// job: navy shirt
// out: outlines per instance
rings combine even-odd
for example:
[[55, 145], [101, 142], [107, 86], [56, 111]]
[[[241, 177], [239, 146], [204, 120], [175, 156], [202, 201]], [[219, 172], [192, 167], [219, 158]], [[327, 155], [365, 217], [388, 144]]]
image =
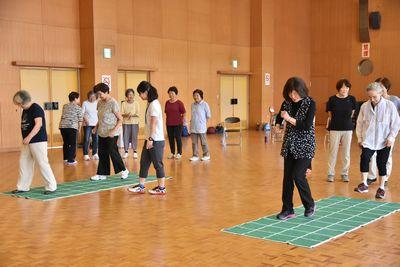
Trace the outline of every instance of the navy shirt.
[[330, 111], [332, 115], [329, 127], [329, 130], [340, 131], [348, 131], [353, 130], [352, 114], [356, 107], [356, 100], [354, 96], [349, 95], [344, 98], [340, 98], [335, 95], [330, 97], [327, 106], [327, 111]]
[[21, 118], [21, 127], [22, 137], [25, 138], [27, 137], [34, 127], [35, 123], [35, 118], [42, 118], [42, 125], [38, 133], [31, 139], [30, 143], [47, 142], [46, 124], [44, 111], [38, 104], [34, 103], [27, 109], [23, 111]]

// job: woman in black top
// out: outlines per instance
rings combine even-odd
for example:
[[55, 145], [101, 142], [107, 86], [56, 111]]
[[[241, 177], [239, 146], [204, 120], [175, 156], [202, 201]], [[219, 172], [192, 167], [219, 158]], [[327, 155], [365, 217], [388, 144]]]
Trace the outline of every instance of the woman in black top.
[[306, 170], [310, 165], [315, 153], [315, 135], [314, 120], [316, 108], [315, 101], [308, 96], [308, 89], [302, 79], [297, 77], [291, 77], [286, 83], [283, 90], [283, 96], [285, 100], [282, 104], [277, 120], [278, 127], [285, 119], [286, 123], [286, 129], [282, 146], [281, 154], [284, 158], [284, 171], [282, 197], [283, 206], [281, 212], [276, 216], [280, 220], [284, 220], [296, 217], [293, 207], [293, 200], [294, 182], [298, 189], [303, 205], [305, 208], [304, 216], [309, 217], [314, 215], [316, 208], [306, 176]]

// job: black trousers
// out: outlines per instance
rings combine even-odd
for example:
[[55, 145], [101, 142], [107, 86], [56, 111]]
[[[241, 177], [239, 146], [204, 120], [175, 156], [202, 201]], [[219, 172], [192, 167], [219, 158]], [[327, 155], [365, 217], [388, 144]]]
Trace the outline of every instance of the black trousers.
[[68, 161], [66, 162], [73, 162], [75, 161], [77, 146], [77, 135], [78, 131], [76, 129], [72, 128], [60, 128], [61, 136], [62, 134], [63, 144], [63, 159]]
[[152, 162], [156, 172], [157, 179], [158, 178], [164, 178], [165, 176], [164, 166], [162, 161], [165, 144], [165, 141], [153, 141], [153, 148], [149, 149], [146, 148], [147, 144], [147, 140], [146, 142], [145, 140], [141, 155], [139, 177], [142, 178], [147, 178], [149, 169]]
[[168, 126], [167, 124], [167, 132], [169, 141], [170, 149], [172, 154], [175, 154], [175, 141], [176, 139], [177, 149], [178, 153], [182, 155], [182, 131], [183, 127], [182, 125], [172, 126]]
[[113, 164], [115, 174], [122, 171], [126, 170], [126, 168], [120, 154], [119, 153], [117, 144], [118, 136], [112, 137], [108, 137], [104, 138], [99, 136], [98, 141], [98, 150], [99, 162], [97, 172], [98, 175], [110, 175], [110, 157]]
[[305, 209], [309, 209], [314, 205], [314, 201], [312, 197], [310, 188], [308, 182], [306, 178], [306, 171], [311, 163], [311, 159], [294, 159], [293, 155], [289, 154], [288, 157], [284, 158], [284, 173], [282, 195], [282, 200], [283, 204], [282, 211], [293, 211], [293, 198], [294, 184], [296, 184], [302, 202]]
[[369, 172], [369, 165], [371, 158], [374, 154], [376, 151], [377, 155], [376, 159], [377, 167], [379, 172], [379, 176], [385, 176], [387, 175], [387, 171], [386, 167], [387, 163], [390, 153], [391, 147], [386, 147], [380, 150], [372, 150], [368, 148], [363, 147], [362, 150], [360, 162], [360, 171], [366, 173], [364, 172]]

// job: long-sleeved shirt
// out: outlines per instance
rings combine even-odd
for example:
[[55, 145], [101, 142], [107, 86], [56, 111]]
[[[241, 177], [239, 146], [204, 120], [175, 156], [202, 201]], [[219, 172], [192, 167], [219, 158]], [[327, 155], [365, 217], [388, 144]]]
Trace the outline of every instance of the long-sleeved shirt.
[[385, 147], [385, 144], [387, 140], [394, 142], [400, 127], [400, 117], [394, 104], [390, 101], [382, 97], [381, 99], [375, 107], [373, 107], [371, 101], [369, 100], [362, 105], [357, 119], [356, 134], [358, 139], [358, 143], [361, 143], [363, 147], [373, 150], [379, 150]]
[[74, 103], [70, 102], [70, 103], [64, 105], [63, 107], [62, 114], [59, 126], [60, 130], [62, 128], [72, 128], [78, 130], [79, 128], [79, 123], [83, 121], [83, 117], [82, 110], [80, 106]]
[[208, 132], [207, 131], [207, 119], [211, 119], [211, 112], [209, 106], [205, 101], [200, 101], [202, 102], [196, 103], [196, 102], [192, 104], [191, 109], [191, 119], [190, 128], [192, 133], [196, 133], [200, 134]]
[[[310, 106], [307, 112], [306, 119], [304, 120], [296, 120], [296, 124], [295, 128], [299, 130], [303, 130], [310, 129], [313, 124], [314, 124], [314, 120], [316, 109], [316, 105], [314, 101], [311, 101]], [[292, 102], [293, 114], [288, 114], [292, 117], [294, 117], [297, 113], [304, 99], [301, 100], [297, 102]], [[282, 125], [283, 119], [280, 115], [283, 110], [282, 107], [283, 109], [284, 104], [282, 104], [279, 112], [277, 115], [276, 122], [274, 123]]]

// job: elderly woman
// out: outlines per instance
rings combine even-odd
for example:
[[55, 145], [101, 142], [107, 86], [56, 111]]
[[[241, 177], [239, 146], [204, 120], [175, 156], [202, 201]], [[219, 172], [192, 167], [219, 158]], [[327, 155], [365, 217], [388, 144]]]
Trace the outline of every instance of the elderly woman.
[[20, 176], [17, 185], [17, 189], [11, 192], [15, 194], [29, 191], [33, 179], [35, 162], [38, 164], [45, 186], [44, 194], [50, 194], [56, 191], [57, 187], [57, 183], [49, 163], [47, 153], [47, 138], [45, 116], [44, 110], [37, 104], [31, 102], [31, 96], [27, 91], [21, 90], [16, 93], [13, 98], [14, 104], [22, 108], [23, 110], [21, 118], [21, 129], [23, 141], [23, 145], [21, 151], [19, 163], [19, 170]]
[[300, 78], [296, 77], [292, 77], [286, 81], [283, 91], [283, 96], [285, 100], [282, 104], [279, 115], [276, 120], [277, 128], [285, 119], [286, 123], [286, 129], [282, 146], [281, 154], [284, 158], [284, 171], [282, 197], [283, 206], [281, 212], [277, 215], [277, 219], [284, 220], [296, 217], [293, 207], [293, 199], [294, 183], [298, 189], [302, 203], [305, 209], [304, 216], [311, 217], [315, 214], [316, 208], [306, 176], [306, 172], [310, 165], [315, 153], [315, 135], [314, 120], [316, 108], [315, 101], [308, 96], [308, 89], [304, 81]]
[[380, 186], [377, 191], [375, 197], [382, 199], [385, 197], [384, 185], [386, 180], [387, 172], [386, 166], [391, 149], [400, 127], [400, 120], [399, 115], [395, 106], [390, 100], [385, 99], [382, 95], [384, 89], [380, 83], [375, 82], [368, 85], [367, 89], [367, 93], [369, 100], [362, 105], [357, 120], [356, 132], [359, 146], [362, 150], [360, 164], [360, 169], [362, 178], [362, 182], [355, 189], [356, 192], [364, 193], [369, 191], [367, 181], [369, 169], [369, 164], [372, 156], [376, 153], [376, 163], [378, 168], [380, 180]]

